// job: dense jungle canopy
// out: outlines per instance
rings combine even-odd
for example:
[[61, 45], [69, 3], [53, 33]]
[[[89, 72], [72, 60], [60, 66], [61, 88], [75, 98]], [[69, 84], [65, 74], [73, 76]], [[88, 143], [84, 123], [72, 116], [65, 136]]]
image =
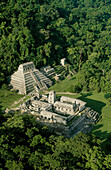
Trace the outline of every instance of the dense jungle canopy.
[[[73, 138], [69, 139], [63, 138], [65, 137], [59, 136], [51, 135], [47, 127], [42, 127], [35, 119], [33, 115], [21, 114], [18, 113], [14, 114], [0, 114], [0, 169], [18, 170], [28, 169], [29, 170], [44, 170], [48, 169], [53, 170], [64, 170], [62, 169], [71, 170], [76, 170], [80, 169], [91, 170], [107, 170], [111, 169], [111, 155], [107, 153], [107, 154], [101, 149], [100, 145], [100, 141], [93, 136], [80, 133]], [[109, 153], [111, 152], [111, 136], [110, 134], [107, 144], [107, 148]]]
[[[107, 92], [111, 92], [111, 0], [5, 0], [1, 0], [0, 3], [0, 77], [0, 85], [6, 83], [7, 77], [17, 70], [19, 64], [30, 61], [33, 61], [36, 67], [39, 68], [44, 65], [51, 65], [53, 66], [60, 63], [60, 59], [65, 57], [67, 61], [75, 70], [77, 72], [74, 86], [71, 87], [73, 92], [93, 90]], [[111, 137], [110, 133], [106, 141], [106, 150], [101, 149], [101, 141], [90, 135], [86, 135], [81, 133], [71, 139], [66, 139], [63, 137], [58, 137], [49, 133], [49, 129], [46, 127], [42, 127], [35, 119], [33, 115], [21, 114], [17, 113], [13, 115], [4, 113], [0, 109], [0, 169], [7, 169], [12, 170], [16, 169], [20, 170], [25, 169], [61, 169], [85, 169], [89, 170], [92, 169], [103, 170], [111, 169]]]
[[74, 68], [79, 74], [77, 76], [77, 89], [84, 90], [91, 90], [89, 89], [100, 91], [111, 91], [111, 70], [110, 72], [111, 64], [111, 0], [26, 0], [5, 0], [7, 1], [1, 0], [0, 3], [0, 20], [1, 22], [0, 29], [0, 83], [3, 84], [6, 80], [7, 76], [11, 75], [17, 69], [19, 64], [29, 61], [33, 61], [38, 68], [44, 65], [50, 64], [51, 65], [58, 64], [61, 58], [65, 57], [67, 60]]

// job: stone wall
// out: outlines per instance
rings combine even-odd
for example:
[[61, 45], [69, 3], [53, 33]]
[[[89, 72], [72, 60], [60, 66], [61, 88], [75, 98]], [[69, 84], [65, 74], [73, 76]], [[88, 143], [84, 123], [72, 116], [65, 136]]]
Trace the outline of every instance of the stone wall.
[[41, 111], [40, 114], [40, 116], [50, 122], [50, 123], [55, 122], [53, 123], [58, 123], [67, 124], [67, 118], [64, 116], [59, 115], [55, 113], [47, 111]]
[[82, 101], [78, 99], [70, 98], [71, 97], [62, 96], [60, 99], [61, 102], [66, 103], [70, 103], [75, 104], [76, 108], [80, 109], [78, 110], [81, 111], [85, 108], [86, 102]]
[[75, 113], [74, 109], [74, 105], [72, 104], [64, 103], [57, 101], [54, 103], [54, 107], [55, 111], [65, 114], [74, 115]]

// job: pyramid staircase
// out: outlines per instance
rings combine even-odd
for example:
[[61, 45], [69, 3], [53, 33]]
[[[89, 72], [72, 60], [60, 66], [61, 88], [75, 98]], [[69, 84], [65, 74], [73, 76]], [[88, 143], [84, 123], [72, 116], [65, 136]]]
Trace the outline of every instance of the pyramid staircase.
[[37, 69], [35, 69], [34, 64], [31, 62], [27, 63], [25, 63], [20, 65], [17, 72], [16, 72], [11, 76], [11, 80], [10, 84], [12, 85], [13, 89], [17, 89], [18, 90], [20, 94], [27, 94], [35, 90], [37, 91], [41, 91], [46, 89], [51, 86], [52, 86], [52, 81], [48, 78], [42, 73]]

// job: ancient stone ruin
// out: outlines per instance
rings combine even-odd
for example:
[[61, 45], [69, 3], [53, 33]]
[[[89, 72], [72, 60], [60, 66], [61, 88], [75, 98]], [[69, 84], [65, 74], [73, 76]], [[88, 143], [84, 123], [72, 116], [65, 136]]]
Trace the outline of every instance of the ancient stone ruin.
[[11, 80], [10, 83], [13, 88], [13, 89], [18, 90], [20, 94], [27, 94], [33, 91], [37, 91], [37, 92], [42, 90], [46, 90], [48, 87], [52, 86], [52, 81], [41, 72], [37, 69], [35, 67], [33, 63], [34, 62], [29, 62], [19, 65], [18, 70], [11, 76]]
[[56, 74], [53, 67], [52, 69], [51, 66], [43, 66], [45, 67], [41, 67], [40, 70], [45, 76], [46, 74], [46, 77], [51, 78], [55, 77]]
[[86, 102], [82, 101], [81, 100], [68, 97], [62, 96], [60, 100], [62, 103], [69, 103], [74, 105], [75, 103], [75, 105], [79, 111], [81, 111], [85, 108]]
[[61, 65], [64, 66], [65, 66], [66, 62], [66, 58], [62, 58], [64, 59], [61, 59]]
[[[43, 67], [39, 70], [35, 68], [33, 62], [29, 62], [19, 65], [18, 69], [11, 77], [10, 85], [11, 85], [13, 89], [18, 90], [20, 94], [28, 94], [32, 95], [32, 97], [26, 101], [15, 108], [11, 108], [11, 110], [7, 109], [6, 110], [5, 112], [10, 113], [15, 113], [15, 111], [19, 111], [22, 115], [23, 114], [27, 113], [35, 115], [37, 121], [44, 125], [48, 125], [56, 134], [65, 136], [66, 137], [72, 137], [78, 133], [80, 132], [84, 132], [85, 133], [91, 130], [93, 124], [97, 122], [99, 115], [99, 113], [86, 106], [86, 102], [76, 99], [64, 96], [60, 97], [60, 99], [56, 98], [56, 94], [55, 91], [50, 91], [48, 96], [43, 94], [38, 93], [43, 90], [45, 90], [49, 87], [52, 86], [52, 81], [48, 78], [52, 78], [56, 75], [54, 69], [49, 66]], [[65, 64], [65, 58], [61, 60], [61, 64], [64, 66]], [[18, 103], [13, 103], [16, 104]]]
[[37, 120], [38, 121], [43, 124], [50, 126], [55, 132], [56, 133], [60, 135], [64, 135], [66, 137], [73, 137], [73, 136], [81, 131], [86, 133], [87, 132], [91, 130], [92, 124], [96, 123], [99, 116], [98, 112], [95, 111], [88, 107], [86, 107], [86, 102], [81, 101], [81, 100], [63, 96], [62, 96], [59, 101], [56, 97], [56, 93], [54, 91], [50, 91], [48, 96], [46, 95], [40, 94], [38, 93], [33, 96], [18, 107], [14, 109], [13, 109], [10, 111], [16, 110], [14, 111], [18, 110], [23, 114], [25, 113], [34, 114]]
[[55, 90], [54, 92], [53, 90], [49, 92], [48, 102], [52, 104], [54, 104], [56, 100], [56, 95]]

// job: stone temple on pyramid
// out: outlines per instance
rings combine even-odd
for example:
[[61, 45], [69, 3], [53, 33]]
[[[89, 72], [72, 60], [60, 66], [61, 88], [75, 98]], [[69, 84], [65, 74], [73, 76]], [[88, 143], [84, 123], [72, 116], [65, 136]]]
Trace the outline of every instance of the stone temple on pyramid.
[[52, 86], [52, 81], [48, 78], [41, 72], [37, 69], [35, 67], [33, 63], [34, 62], [29, 62], [19, 65], [18, 70], [12, 75], [11, 76], [10, 84], [12, 87], [14, 89], [19, 91], [19, 94], [27, 94], [31, 92], [36, 91], [38, 92], [39, 91], [45, 90], [51, 86]]

